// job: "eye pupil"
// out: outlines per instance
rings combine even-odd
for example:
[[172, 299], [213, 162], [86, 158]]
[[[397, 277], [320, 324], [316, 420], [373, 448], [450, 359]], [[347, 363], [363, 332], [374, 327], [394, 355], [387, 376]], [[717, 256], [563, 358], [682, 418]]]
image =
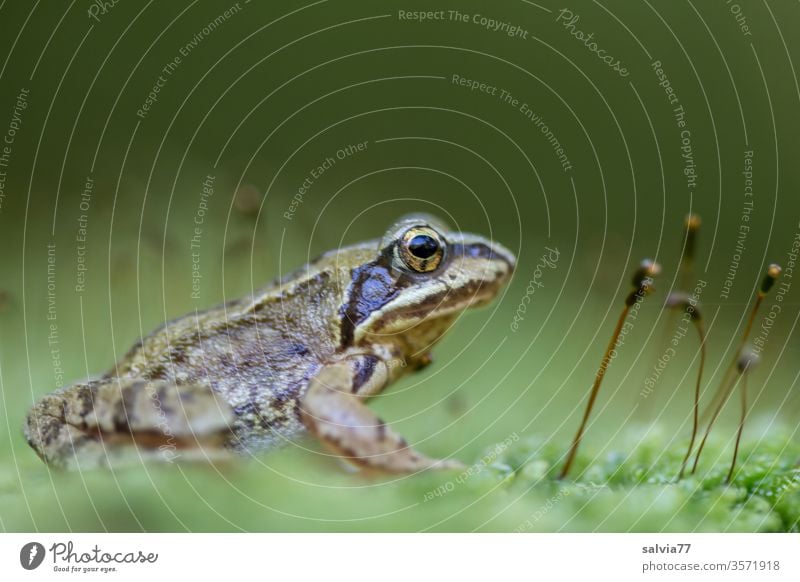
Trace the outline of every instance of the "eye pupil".
[[437, 232], [426, 226], [411, 227], [403, 234], [395, 248], [396, 257], [399, 262], [400, 268], [415, 273], [431, 273], [439, 267], [443, 259], [446, 247], [445, 243]]
[[423, 234], [420, 234], [413, 237], [408, 244], [408, 251], [414, 256], [420, 259], [429, 259], [437, 253], [439, 246], [436, 240], [431, 236]]

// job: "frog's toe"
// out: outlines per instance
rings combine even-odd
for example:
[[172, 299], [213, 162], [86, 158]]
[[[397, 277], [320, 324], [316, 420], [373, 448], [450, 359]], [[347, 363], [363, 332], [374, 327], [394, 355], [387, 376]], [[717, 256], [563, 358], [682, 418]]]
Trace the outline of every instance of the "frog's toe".
[[465, 470], [468, 466], [456, 459], [431, 459], [432, 462], [430, 466], [431, 469], [444, 470]]

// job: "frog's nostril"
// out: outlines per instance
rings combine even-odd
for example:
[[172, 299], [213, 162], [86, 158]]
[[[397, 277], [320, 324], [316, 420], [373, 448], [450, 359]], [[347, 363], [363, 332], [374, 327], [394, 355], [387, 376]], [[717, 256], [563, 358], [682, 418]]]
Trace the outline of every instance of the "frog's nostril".
[[516, 268], [516, 259], [513, 254], [501, 245], [495, 243], [492, 248], [493, 257], [502, 261], [507, 265], [507, 275], [510, 276]]

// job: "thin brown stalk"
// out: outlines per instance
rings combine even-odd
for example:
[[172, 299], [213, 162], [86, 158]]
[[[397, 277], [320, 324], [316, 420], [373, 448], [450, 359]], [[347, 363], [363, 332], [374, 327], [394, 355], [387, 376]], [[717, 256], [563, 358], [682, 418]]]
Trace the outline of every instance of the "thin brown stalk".
[[744, 426], [747, 414], [747, 373], [746, 370], [743, 374], [740, 392], [741, 400], [741, 410], [740, 421], [737, 434], [734, 451], [731, 464], [730, 469], [726, 478], [726, 483], [731, 483], [733, 476]]
[[704, 328], [701, 322], [697, 321], [695, 326], [697, 330], [700, 342], [700, 358], [694, 396], [693, 413], [693, 427], [689, 445], [685, 456], [682, 463], [678, 478], [679, 479], [683, 478], [687, 463], [690, 457], [695, 443], [699, 422], [699, 407], [700, 393], [706, 357], [706, 341]]
[[728, 367], [721, 383], [713, 400], [717, 402], [707, 426], [702, 440], [697, 452], [691, 473], [695, 473], [704, 447], [707, 439], [723, 407], [728, 400], [731, 391], [737, 382], [728, 380], [732, 372], [734, 371], [742, 351], [745, 346], [760, 306], [765, 296], [764, 293], [759, 292], [747, 323], [734, 359]]
[[630, 306], [626, 304], [621, 313], [596, 375], [590, 394], [588, 402], [579, 428], [574, 438], [564, 465], [558, 477], [560, 479], [565, 478], [569, 472], [581, 441], [592, 409], [596, 400], [601, 384], [611, 360], [611, 354], [618, 339], [625, 321], [630, 310]]

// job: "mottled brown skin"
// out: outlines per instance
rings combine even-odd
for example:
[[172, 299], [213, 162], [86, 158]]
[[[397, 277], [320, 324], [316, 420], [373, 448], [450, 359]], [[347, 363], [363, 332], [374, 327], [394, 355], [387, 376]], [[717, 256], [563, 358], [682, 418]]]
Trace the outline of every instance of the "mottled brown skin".
[[46, 463], [67, 468], [87, 468], [141, 460], [218, 459], [231, 451], [252, 452], [278, 445], [308, 431], [338, 455], [365, 469], [388, 472], [409, 472], [433, 466], [458, 467], [457, 461], [435, 461], [417, 452], [364, 405], [363, 400], [376, 394], [399, 377], [430, 363], [430, 350], [463, 309], [490, 301], [510, 278], [515, 257], [504, 248], [479, 236], [450, 232], [431, 217], [418, 215], [402, 218], [380, 239], [330, 252], [255, 294], [166, 324], [136, 344], [116, 366], [101, 378], [67, 387], [45, 397], [32, 407], [24, 427], [27, 440]]

